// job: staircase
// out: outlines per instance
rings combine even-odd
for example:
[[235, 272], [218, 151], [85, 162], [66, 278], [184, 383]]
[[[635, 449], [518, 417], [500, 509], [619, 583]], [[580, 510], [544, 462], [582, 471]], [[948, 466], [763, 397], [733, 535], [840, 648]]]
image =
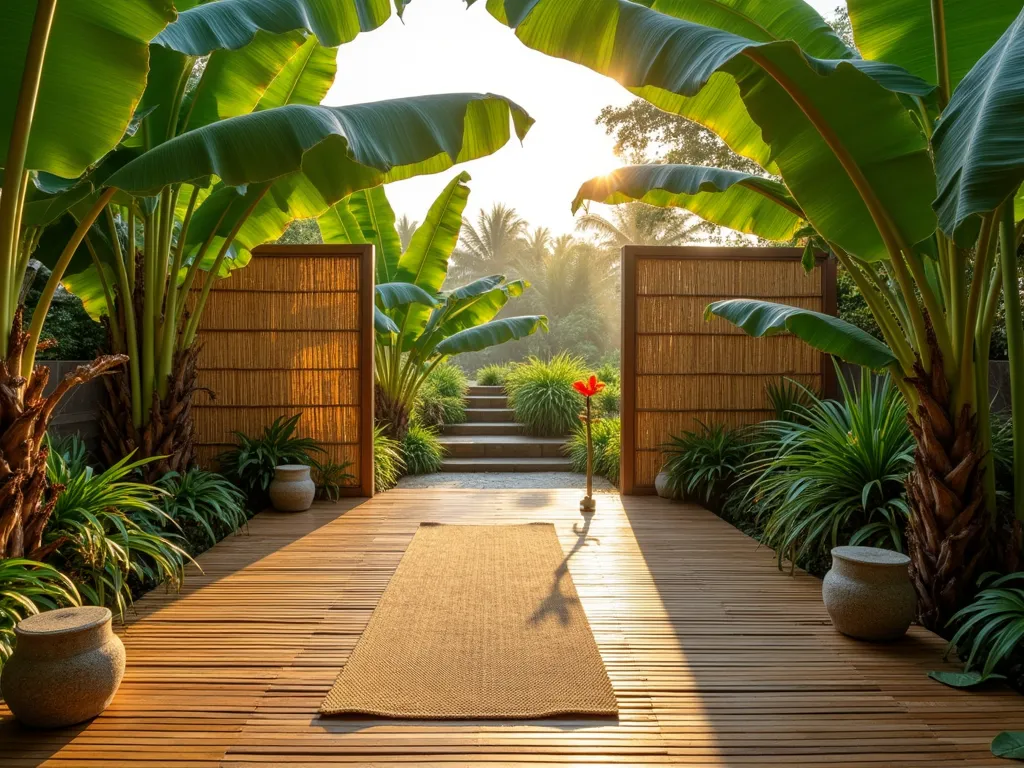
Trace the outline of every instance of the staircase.
[[515, 422], [514, 411], [509, 408], [502, 386], [470, 386], [467, 397], [467, 423], [449, 425], [444, 428], [441, 441], [447, 453], [441, 468], [441, 472], [572, 472], [571, 461], [562, 454], [563, 438], [530, 436], [525, 434], [522, 425]]

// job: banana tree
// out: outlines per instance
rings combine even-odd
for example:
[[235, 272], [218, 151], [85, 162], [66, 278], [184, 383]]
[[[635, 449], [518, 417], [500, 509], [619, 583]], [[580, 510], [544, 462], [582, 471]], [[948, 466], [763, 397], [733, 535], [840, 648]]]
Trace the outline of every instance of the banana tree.
[[[337, 46], [380, 24], [390, 15], [390, 3], [361, 0], [283, 0], [271, 9], [252, 0], [219, 0], [185, 9], [150, 44], [151, 69], [132, 130], [111, 153], [62, 194], [70, 207], [54, 204], [40, 213], [52, 219], [55, 211], [80, 228], [92, 206], [101, 205], [99, 221], [85, 232], [82, 247], [68, 259], [64, 286], [81, 297], [90, 311], [107, 316], [112, 348], [129, 356], [128, 371], [109, 382], [107, 406], [101, 421], [104, 451], [111, 462], [131, 452], [166, 457], [146, 466], [150, 478], [184, 468], [193, 460], [191, 402], [196, 386], [197, 332], [214, 282], [247, 265], [253, 247], [277, 239], [293, 219], [315, 217], [355, 191], [423, 173], [432, 173], [497, 150], [511, 137], [510, 119], [521, 140], [533, 121], [514, 103], [492, 94], [450, 94], [340, 107], [318, 105], [335, 79]], [[29, 335], [33, 345], [41, 330], [41, 320]]]
[[[0, 557], [32, 557], [40, 549], [42, 533], [53, 506], [43, 501], [47, 487], [45, 433], [55, 408], [69, 389], [124, 364], [124, 356], [108, 354], [73, 372], [44, 398], [49, 369], [34, 363], [39, 334], [27, 333], [22, 328], [25, 277], [44, 228], [31, 221], [39, 207], [49, 208], [55, 198], [64, 196], [62, 178], [78, 176], [121, 141], [145, 86], [149, 64], [149, 44], [175, 17], [174, 8], [162, 0], [123, 0], [115, 12], [90, 0], [28, 0], [0, 5], [0, 145], [3, 149], [3, 178], [0, 193], [0, 448]], [[70, 259], [92, 221], [101, 214], [106, 201], [95, 200], [83, 210], [81, 227], [73, 228], [59, 245], [61, 265]], [[56, 270], [36, 308], [34, 320], [41, 326], [61, 274]]]
[[[939, 630], [969, 595], [980, 567], [1012, 567], [1019, 555], [1024, 496], [1024, 345], [1015, 257], [1022, 229], [1018, 188], [1024, 175], [1024, 144], [1019, 120], [1024, 112], [1024, 34], [1020, 0], [993, 0], [981, 11], [970, 0], [849, 0], [849, 12], [859, 52], [846, 47], [811, 8], [799, 0], [689, 2], [685, 0], [488, 0], [488, 10], [528, 46], [607, 74], [660, 108], [693, 119], [714, 131], [735, 151], [761, 165], [763, 175], [688, 166], [634, 167], [585, 183], [576, 200], [636, 201], [684, 207], [718, 224], [772, 239], [803, 238], [809, 248], [828, 248], [856, 281], [885, 336], [885, 345], [834, 317], [749, 299], [713, 303], [708, 310], [758, 336], [790, 331], [819, 349], [859, 363], [893, 371], [908, 402], [916, 442], [915, 467], [906, 485], [911, 511], [909, 545], [922, 623]], [[1006, 302], [1012, 362], [1016, 477], [1016, 517], [997, 507], [989, 454], [987, 354], [1000, 291]]]
[[469, 175], [463, 171], [451, 180], [432, 205], [422, 223], [415, 231], [404, 253], [395, 224], [395, 216], [382, 186], [359, 192], [334, 205], [318, 221], [325, 242], [351, 243], [366, 242], [375, 245], [376, 299], [375, 328], [376, 418], [392, 436], [401, 438], [408, 429], [409, 418], [419, 392], [431, 371], [447, 358], [460, 353], [477, 351], [532, 334], [538, 330], [548, 331], [546, 316], [523, 316], [495, 319], [510, 299], [520, 296], [529, 284], [523, 280], [507, 281], [501, 274], [485, 277], [450, 291], [441, 291], [459, 235], [469, 194]]

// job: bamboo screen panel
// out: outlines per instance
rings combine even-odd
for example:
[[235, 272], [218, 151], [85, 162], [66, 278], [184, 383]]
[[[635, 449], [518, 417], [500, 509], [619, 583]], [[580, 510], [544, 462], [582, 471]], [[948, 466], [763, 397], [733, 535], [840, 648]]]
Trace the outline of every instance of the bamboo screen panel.
[[758, 298], [835, 314], [835, 264], [821, 256], [809, 274], [801, 267], [801, 248], [682, 248], [630, 246], [623, 249], [622, 431], [621, 482], [622, 493], [651, 493], [663, 460], [661, 447], [673, 434], [700, 428], [698, 423], [737, 426], [759, 422], [772, 416], [764, 388], [784, 375], [820, 392], [832, 393], [834, 373], [827, 358], [789, 334], [755, 340], [722, 318], [703, 319], [707, 304], [726, 298]]
[[373, 492], [372, 450], [373, 416], [373, 248], [365, 245], [290, 246], [264, 246], [255, 250], [249, 265], [215, 284], [204, 311], [200, 329], [199, 384], [216, 394], [214, 398], [200, 394], [196, 404], [197, 455], [202, 466], [214, 465], [216, 455], [234, 443], [233, 430], [256, 436], [277, 417], [301, 413], [297, 433], [323, 444], [327, 452], [322, 458], [351, 463], [347, 471], [353, 475], [351, 494], [371, 496]]

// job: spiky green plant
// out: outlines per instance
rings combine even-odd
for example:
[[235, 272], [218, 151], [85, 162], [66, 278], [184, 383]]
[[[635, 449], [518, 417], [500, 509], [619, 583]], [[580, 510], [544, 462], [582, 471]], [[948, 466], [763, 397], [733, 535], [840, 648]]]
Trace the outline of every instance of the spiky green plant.
[[[593, 398], [593, 404], [599, 417], [603, 418], [618, 417], [620, 412], [621, 390], [618, 383], [609, 383], [606, 387], [596, 394]], [[599, 380], [603, 381], [599, 374], [598, 376]]]
[[423, 386], [431, 388], [440, 395], [446, 397], [464, 397], [468, 390], [468, 379], [461, 367], [449, 361], [438, 364], [427, 376]]
[[949, 644], [964, 661], [968, 670], [977, 670], [984, 678], [996, 672], [1008, 672], [1011, 664], [1018, 666], [1024, 663], [1024, 571], [1004, 575], [988, 572], [979, 579], [980, 591], [972, 602], [952, 617], [950, 624], [960, 626]]
[[668, 475], [670, 488], [678, 494], [699, 500], [718, 511], [725, 493], [741, 471], [750, 451], [750, 441], [745, 431], [733, 429], [717, 424], [709, 426], [699, 422], [700, 430], [683, 432], [671, 437], [663, 447], [666, 458], [663, 469]]
[[508, 375], [513, 366], [512, 362], [503, 364], [490, 364], [477, 369], [475, 376], [476, 384], [483, 386], [504, 386]]
[[800, 408], [811, 404], [815, 394], [799, 383], [786, 377], [782, 377], [776, 381], [769, 382], [764, 389], [770, 406], [775, 414], [775, 420], [781, 421], [797, 419]]
[[30, 615], [65, 605], [80, 605], [81, 599], [73, 582], [53, 566], [22, 558], [0, 559], [0, 667], [13, 652], [15, 640], [14, 629], [18, 622]]
[[237, 440], [237, 446], [221, 454], [217, 460], [224, 474], [244, 491], [250, 499], [263, 498], [274, 476], [276, 466], [284, 464], [296, 464], [315, 465], [314, 454], [322, 454], [325, 450], [312, 439], [295, 435], [301, 413], [288, 417], [279, 417], [257, 437], [251, 437], [239, 432], [233, 432]]
[[854, 393], [840, 377], [844, 402], [814, 398], [809, 406], [796, 407], [797, 421], [771, 421], [763, 423], [745, 479], [751, 484], [747, 494], [764, 513], [764, 543], [775, 550], [780, 564], [786, 556], [793, 562], [826, 555], [831, 547], [846, 543], [879, 546], [902, 551], [908, 513], [903, 483], [913, 466], [914, 441], [907, 425], [907, 405], [888, 377], [872, 380], [869, 370], [863, 369], [858, 390]]
[[130, 480], [152, 458], [133, 462], [127, 456], [99, 475], [90, 467], [73, 474], [62, 455], [55, 451], [48, 457], [48, 475], [51, 486], [64, 488], [58, 494], [43, 537], [46, 559], [71, 579], [86, 602], [111, 607], [122, 618], [132, 599], [128, 576], [133, 575], [144, 584], [165, 583], [177, 590], [184, 577], [184, 565], [191, 559], [181, 545], [183, 541], [179, 536], [161, 532], [169, 519], [160, 506], [161, 489]]
[[354, 479], [353, 475], [346, 470], [351, 466], [351, 462], [314, 461], [313, 477], [316, 487], [316, 498], [320, 500], [336, 501], [340, 499], [342, 489], [348, 485], [350, 480]]
[[[604, 477], [614, 484], [618, 485], [620, 462], [620, 420], [617, 418], [597, 419], [592, 424], [593, 462], [593, 470], [596, 475]], [[574, 472], [585, 472], [587, 463], [586, 431], [584, 425], [578, 425], [564, 448], [566, 455], [571, 459]]]
[[443, 458], [443, 449], [436, 431], [431, 428], [420, 425], [413, 424], [401, 442], [401, 451], [407, 471], [413, 475], [427, 474], [436, 472], [440, 469]]
[[573, 382], [581, 379], [589, 373], [586, 364], [582, 358], [563, 352], [546, 361], [532, 357], [508, 373], [505, 386], [509, 396], [509, 405], [515, 412], [516, 420], [525, 426], [528, 432], [537, 435], [559, 436], [571, 434], [579, 422], [578, 418], [584, 404], [584, 398], [572, 388]]
[[401, 454], [399, 441], [387, 436], [382, 425], [374, 428], [374, 481], [376, 491], [385, 491], [395, 486], [405, 470], [405, 464]]
[[213, 545], [220, 539], [246, 525], [248, 519], [245, 495], [223, 475], [194, 467], [184, 473], [170, 472], [158, 481], [157, 486], [166, 492], [160, 499], [160, 503], [167, 517], [165, 528], [178, 527], [189, 542], [193, 555]]
[[427, 377], [418, 394], [413, 413], [413, 421], [422, 425], [439, 427], [449, 424], [463, 423], [466, 419], [466, 407], [465, 396], [468, 389], [468, 380], [461, 368], [448, 362], [438, 365]]

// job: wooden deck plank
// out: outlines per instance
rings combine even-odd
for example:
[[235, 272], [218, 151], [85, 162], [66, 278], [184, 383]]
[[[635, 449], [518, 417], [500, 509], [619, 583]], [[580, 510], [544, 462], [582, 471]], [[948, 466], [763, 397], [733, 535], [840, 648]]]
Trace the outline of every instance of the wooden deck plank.
[[[598, 512], [584, 532], [576, 490], [476, 491], [413, 489], [391, 491], [367, 503], [354, 500], [322, 505], [300, 515], [260, 514], [245, 534], [229, 538], [198, 559], [204, 572], [193, 572], [180, 596], [158, 590], [139, 601], [135, 618], [119, 629], [128, 649], [129, 668], [111, 709], [92, 722], [66, 731], [34, 732], [19, 728], [0, 705], [0, 764], [15, 766], [171, 766], [175, 768], [358, 765], [506, 766], [674, 764], [692, 766], [999, 766], [987, 748], [995, 733], [1024, 724], [1024, 698], [1008, 690], [970, 693], [946, 688], [925, 678], [927, 670], [942, 667], [943, 641], [918, 628], [897, 644], [871, 645], [850, 640], [834, 632], [822, 607], [819, 582], [803, 573], [792, 577], [776, 570], [773, 554], [703, 509], [645, 498], [600, 495]], [[482, 524], [537, 521], [554, 522], [621, 707], [618, 722], [581, 719], [444, 722], [319, 717], [316, 710], [362, 631], [418, 524], [425, 520]]]

